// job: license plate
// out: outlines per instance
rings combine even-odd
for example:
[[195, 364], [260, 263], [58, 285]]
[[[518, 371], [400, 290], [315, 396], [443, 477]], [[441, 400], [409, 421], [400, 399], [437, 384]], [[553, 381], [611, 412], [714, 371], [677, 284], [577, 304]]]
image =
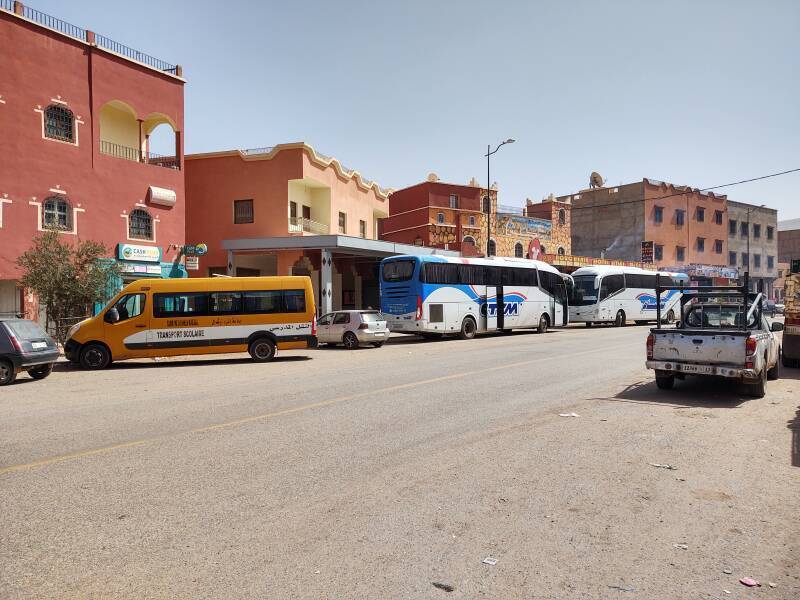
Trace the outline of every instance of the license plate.
[[31, 343], [33, 349], [40, 349], [48, 347], [46, 342], [32, 342], [32, 345]]
[[711, 374], [715, 373], [715, 367], [708, 366], [694, 365], [682, 365], [680, 369], [684, 372], [693, 373], [707, 374]]
[[376, 332], [375, 335], [378, 336], [383, 336], [386, 334], [383, 332]]

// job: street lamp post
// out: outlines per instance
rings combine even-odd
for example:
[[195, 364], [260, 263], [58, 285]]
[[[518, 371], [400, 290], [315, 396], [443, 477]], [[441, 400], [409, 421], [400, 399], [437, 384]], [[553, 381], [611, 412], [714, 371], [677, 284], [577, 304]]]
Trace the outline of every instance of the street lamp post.
[[757, 207], [753, 206], [746, 209], [747, 225], [747, 264], [745, 267], [745, 271], [748, 275], [748, 282], [749, 280], [749, 274], [751, 261], [750, 248], [750, 233], [751, 229], [750, 216], [751, 212], [760, 208], [765, 208], [764, 204]]
[[498, 151], [503, 145], [507, 144], [514, 143], [514, 139], [510, 138], [500, 143], [492, 152], [491, 145], [487, 145], [487, 154], [485, 155], [487, 159], [487, 193], [485, 201], [486, 201], [487, 229], [487, 244], [486, 257], [490, 256], [491, 224], [491, 203], [490, 194], [491, 190], [490, 167], [490, 157]]

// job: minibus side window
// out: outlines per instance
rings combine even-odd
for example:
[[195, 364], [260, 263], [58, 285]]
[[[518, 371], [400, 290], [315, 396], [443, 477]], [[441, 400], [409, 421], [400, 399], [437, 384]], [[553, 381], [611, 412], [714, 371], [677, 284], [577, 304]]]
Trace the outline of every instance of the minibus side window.
[[139, 316], [143, 312], [145, 301], [145, 294], [129, 294], [122, 297], [116, 302], [114, 306], [117, 310], [119, 315], [119, 322]]
[[241, 312], [242, 300], [241, 293], [237, 292], [214, 292], [210, 294], [209, 309], [210, 314], [237, 314]]
[[265, 314], [278, 313], [282, 312], [282, 292], [279, 290], [267, 290], [265, 291], [247, 291], [243, 292], [243, 314]]
[[290, 313], [304, 313], [306, 310], [305, 295], [305, 290], [285, 290], [284, 294], [285, 312]]
[[193, 293], [191, 292], [183, 293], [162, 293], [154, 295], [154, 318], [160, 318], [182, 316], [205, 316], [208, 312], [208, 294], [204, 292]]

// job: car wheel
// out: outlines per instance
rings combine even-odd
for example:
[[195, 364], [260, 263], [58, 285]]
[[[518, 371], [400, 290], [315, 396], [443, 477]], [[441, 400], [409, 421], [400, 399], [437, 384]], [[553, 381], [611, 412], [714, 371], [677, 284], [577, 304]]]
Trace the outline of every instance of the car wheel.
[[276, 353], [276, 347], [273, 341], [265, 337], [255, 339], [251, 342], [248, 348], [248, 351], [254, 361], [259, 362], [267, 362], [273, 359]]
[[593, 326], [593, 322], [589, 321], [584, 323], [587, 328], [591, 328]]
[[111, 355], [107, 347], [98, 343], [90, 343], [83, 347], [80, 353], [79, 363], [82, 368], [88, 370], [98, 370], [105, 369], [111, 362]]
[[469, 340], [475, 337], [477, 332], [477, 328], [475, 320], [471, 317], [466, 317], [462, 322], [461, 331], [460, 329], [459, 337], [464, 340]]
[[626, 317], [624, 311], [619, 310], [616, 315], [614, 322], [614, 327], [624, 327], [626, 323]]
[[0, 360], [0, 386], [8, 385], [13, 382], [16, 378], [16, 373], [14, 369], [13, 365], [10, 361], [4, 360]]
[[352, 332], [349, 331], [344, 333], [343, 340], [344, 346], [349, 350], [356, 350], [359, 346], [359, 341], [356, 335]]
[[778, 380], [780, 375], [781, 351], [779, 347], [778, 353], [778, 357], [776, 360], [775, 364], [772, 368], [767, 371], [767, 378], [770, 380]]
[[759, 376], [758, 382], [749, 385], [748, 387], [750, 395], [755, 398], [763, 398], [766, 393], [767, 369], [763, 368]]
[[38, 380], [43, 379], [50, 375], [53, 369], [53, 364], [42, 365], [31, 369], [28, 372], [31, 377]]
[[547, 332], [549, 325], [549, 318], [546, 314], [542, 314], [540, 317], [539, 323], [537, 327], [537, 332], [542, 334]]
[[662, 390], [669, 390], [673, 389], [675, 380], [674, 376], [669, 375], [667, 376], [661, 376], [657, 375], [655, 379], [657, 387]]

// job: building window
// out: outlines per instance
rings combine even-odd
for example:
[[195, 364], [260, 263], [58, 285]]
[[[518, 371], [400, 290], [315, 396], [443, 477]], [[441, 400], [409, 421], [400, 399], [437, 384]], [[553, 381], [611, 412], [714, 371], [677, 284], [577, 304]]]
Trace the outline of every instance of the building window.
[[676, 257], [677, 261], [682, 262], [685, 260], [685, 247], [680, 246], [676, 246]]
[[773, 270], [774, 268], [774, 256], [767, 256], [767, 269], [769, 270]]
[[659, 206], [655, 206], [654, 209], [654, 222], [657, 223], [662, 223], [663, 221], [663, 207]]
[[71, 219], [72, 213], [70, 205], [65, 199], [58, 197], [50, 197], [44, 201], [43, 207], [42, 220], [43, 218], [42, 229], [71, 230]]
[[761, 268], [761, 255], [759, 254], [754, 254], [753, 256], [754, 264], [754, 268], [758, 270], [759, 269]]
[[565, 255], [565, 249], [561, 246], [559, 246], [557, 250], [557, 254], [562, 256]]
[[234, 200], [234, 224], [243, 224], [254, 223], [254, 216], [253, 199], [246, 199], [244, 200]]
[[704, 222], [705, 218], [705, 208], [701, 207], [697, 207], [696, 210], [696, 220], [699, 222]]
[[698, 237], [696, 241], [696, 245], [698, 253], [699, 252], [704, 252], [704, 245], [705, 239], [701, 237]]
[[735, 235], [737, 231], [737, 221], [735, 220], [729, 220], [729, 235]]
[[756, 239], [760, 239], [761, 235], [761, 225], [759, 224], [754, 224], [753, 227], [753, 237]]
[[492, 256], [496, 255], [496, 244], [494, 240], [489, 240], [488, 245], [488, 253], [487, 251], [488, 256]]
[[558, 221], [559, 225], [563, 225], [562, 226], [566, 224], [566, 213], [565, 209], [562, 208], [558, 210]]
[[715, 224], [720, 225], [722, 225], [723, 221], [723, 215], [722, 211], [716, 210], [714, 213], [714, 220]]
[[685, 211], [681, 209], [677, 209], [675, 213], [676, 225], [681, 226], [685, 225], [684, 224], [685, 218]]
[[443, 212], [439, 212], [437, 215], [437, 223], [442, 224], [446, 223], [445, 222], [445, 216]]
[[745, 222], [741, 222], [743, 223], [740, 223], [740, 235], [743, 237], [747, 237], [749, 232], [749, 223]]
[[490, 213], [490, 198], [488, 195], [483, 197], [483, 212], [487, 214]]
[[146, 210], [140, 209], [135, 209], [130, 212], [128, 220], [129, 230], [129, 238], [145, 240], [153, 240], [153, 221], [151, 216]]
[[769, 240], [773, 240], [774, 236], [774, 227], [771, 226], [767, 226], [766, 229], [767, 239]]
[[290, 201], [289, 206], [290, 214], [290, 218], [292, 219], [296, 219], [298, 214], [297, 209], [297, 203], [294, 201]]
[[475, 216], [470, 216], [469, 219], [469, 225], [473, 227], [475, 226], [476, 221]]
[[729, 266], [736, 266], [737, 264], [737, 253], [735, 252], [729, 252]]
[[722, 254], [723, 250], [723, 240], [715, 240], [714, 247], [714, 252], [718, 254]]
[[524, 253], [524, 249], [522, 243], [518, 241], [515, 245], [514, 253], [515, 251], [515, 257], [520, 258], [522, 258]]
[[449, 205], [451, 209], [457, 209], [458, 207], [458, 196], [456, 195], [450, 195], [449, 198]]
[[347, 229], [346, 226], [346, 214], [343, 212], [338, 212], [338, 225], [339, 233], [345, 234]]
[[748, 253], [744, 252], [741, 254], [742, 264], [745, 269], [745, 270], [749, 270], [749, 257]]
[[654, 260], [659, 261], [663, 260], [663, 245], [655, 244], [654, 247]]
[[51, 105], [46, 108], [44, 113], [45, 129], [45, 137], [70, 143], [74, 143], [74, 118], [73, 114], [68, 108], [57, 105]]
[[365, 238], [367, 237], [366, 232], [366, 221], [360, 219], [359, 224], [359, 230], [360, 236], [361, 238]]

